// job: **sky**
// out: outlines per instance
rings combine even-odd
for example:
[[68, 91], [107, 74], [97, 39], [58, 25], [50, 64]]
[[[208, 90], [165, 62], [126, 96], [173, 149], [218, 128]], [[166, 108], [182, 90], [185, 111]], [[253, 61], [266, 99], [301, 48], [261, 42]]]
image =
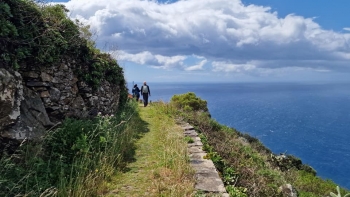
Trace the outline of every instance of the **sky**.
[[349, 0], [246, 0], [142, 0], [56, 0], [65, 5], [70, 11], [69, 16], [91, 26], [91, 32], [98, 48], [113, 55], [124, 70], [126, 80], [140, 82], [209, 82], [302, 81], [350, 81], [350, 4]]

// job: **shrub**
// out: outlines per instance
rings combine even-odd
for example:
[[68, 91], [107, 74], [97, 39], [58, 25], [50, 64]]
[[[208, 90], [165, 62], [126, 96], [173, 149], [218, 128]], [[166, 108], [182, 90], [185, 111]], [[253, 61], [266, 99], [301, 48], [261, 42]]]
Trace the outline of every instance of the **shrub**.
[[113, 116], [99, 116], [92, 120], [77, 120], [69, 119], [65, 120], [61, 127], [51, 132], [40, 142], [23, 144], [15, 154], [0, 159], [0, 164], [2, 167], [0, 170], [0, 196], [41, 196], [44, 192], [48, 193], [53, 192], [61, 196], [88, 196], [86, 194], [93, 196], [96, 194], [98, 184], [101, 180], [109, 178], [116, 170], [120, 169], [124, 166], [123, 161], [133, 149], [133, 138], [138, 130], [126, 130], [127, 122], [131, 117], [139, 115], [136, 113], [137, 102], [129, 102]]
[[208, 110], [206, 101], [199, 98], [192, 92], [190, 92], [185, 94], [179, 95], [174, 95], [171, 99], [171, 103], [173, 103], [179, 108], [185, 111], [202, 111], [207, 112]]

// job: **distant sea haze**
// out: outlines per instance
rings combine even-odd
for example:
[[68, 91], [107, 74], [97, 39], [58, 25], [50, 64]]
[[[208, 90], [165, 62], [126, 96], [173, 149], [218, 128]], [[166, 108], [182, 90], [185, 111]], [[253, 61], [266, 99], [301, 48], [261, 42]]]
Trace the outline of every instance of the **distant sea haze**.
[[[173, 83], [149, 83], [151, 94], [150, 100], [154, 101], [161, 100], [168, 102], [173, 95], [193, 92], [202, 99], [207, 100], [209, 110], [213, 118], [220, 123], [256, 137], [275, 153], [285, 153], [294, 155], [302, 159], [303, 163], [311, 165], [317, 171], [317, 175], [325, 179], [330, 179], [340, 186], [350, 189], [350, 83], [237, 83], [215, 84]], [[131, 91], [132, 84], [128, 84]]]

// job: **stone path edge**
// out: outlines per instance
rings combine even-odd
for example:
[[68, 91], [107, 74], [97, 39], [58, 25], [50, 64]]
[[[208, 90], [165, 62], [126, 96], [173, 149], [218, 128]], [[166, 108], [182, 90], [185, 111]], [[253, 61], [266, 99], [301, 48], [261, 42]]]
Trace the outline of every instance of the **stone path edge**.
[[207, 154], [203, 149], [203, 145], [200, 138], [199, 139], [198, 134], [195, 130], [194, 127], [187, 123], [181, 126], [184, 131], [184, 136], [191, 137], [194, 143], [188, 143], [188, 149], [190, 161], [190, 165], [192, 166], [195, 171], [195, 190], [203, 192], [206, 194], [218, 195], [224, 197], [229, 197], [229, 195], [226, 191], [224, 184], [219, 175], [212, 160], [202, 158]]

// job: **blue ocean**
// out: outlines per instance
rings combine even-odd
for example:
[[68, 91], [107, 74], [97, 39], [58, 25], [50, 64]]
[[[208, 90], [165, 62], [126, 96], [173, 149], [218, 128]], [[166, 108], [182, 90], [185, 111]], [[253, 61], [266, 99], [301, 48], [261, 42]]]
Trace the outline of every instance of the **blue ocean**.
[[[173, 95], [193, 92], [202, 99], [207, 101], [210, 114], [220, 123], [256, 137], [275, 154], [284, 153], [294, 155], [302, 159], [303, 163], [310, 165], [317, 171], [317, 175], [325, 179], [330, 179], [341, 186], [350, 189], [350, 83], [308, 83], [303, 83], [214, 83], [210, 84], [198, 83], [149, 83], [151, 94], [150, 100], [155, 101], [162, 100], [168, 102]], [[128, 84], [131, 91], [132, 84]]]

